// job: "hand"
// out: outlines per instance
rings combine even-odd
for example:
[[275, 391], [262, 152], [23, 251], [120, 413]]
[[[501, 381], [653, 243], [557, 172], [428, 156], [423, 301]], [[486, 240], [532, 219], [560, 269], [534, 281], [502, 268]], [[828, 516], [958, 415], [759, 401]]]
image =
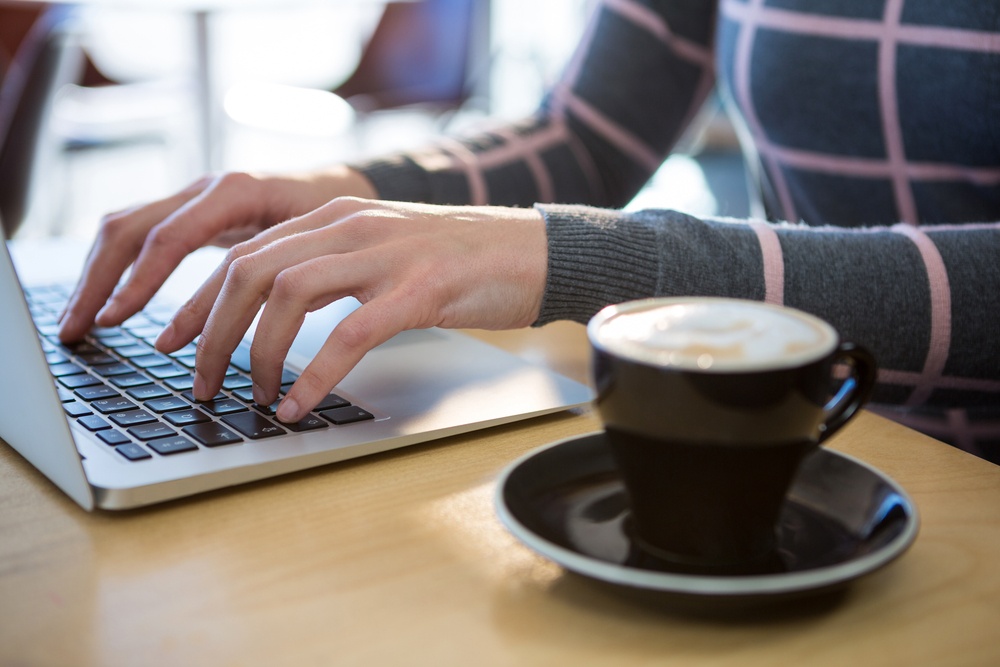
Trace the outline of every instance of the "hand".
[[[112, 326], [119, 324], [142, 308], [189, 253], [202, 246], [211, 244], [229, 246], [275, 224], [312, 210], [338, 196], [374, 196], [374, 189], [362, 175], [345, 167], [336, 167], [325, 171], [301, 176], [260, 176], [238, 173], [203, 178], [170, 197], [139, 207], [106, 216], [87, 260], [81, 279], [62, 316], [59, 336], [64, 343], [79, 340], [93, 325]], [[133, 269], [128, 279], [118, 287], [119, 279], [134, 261]]]
[[197, 399], [209, 399], [219, 391], [232, 354], [263, 305], [250, 351], [255, 402], [267, 406], [278, 398], [282, 364], [306, 314], [345, 296], [354, 296], [363, 304], [336, 326], [316, 356], [282, 400], [276, 416], [284, 422], [299, 421], [353, 368], [366, 352], [403, 330], [429, 327], [503, 329], [530, 325], [539, 315], [547, 268], [547, 243], [543, 218], [535, 210], [492, 207], [449, 207], [340, 198], [311, 213], [273, 227], [231, 249], [223, 263], [180, 310], [156, 342], [159, 350], [172, 353], [198, 336], [194, 393]]

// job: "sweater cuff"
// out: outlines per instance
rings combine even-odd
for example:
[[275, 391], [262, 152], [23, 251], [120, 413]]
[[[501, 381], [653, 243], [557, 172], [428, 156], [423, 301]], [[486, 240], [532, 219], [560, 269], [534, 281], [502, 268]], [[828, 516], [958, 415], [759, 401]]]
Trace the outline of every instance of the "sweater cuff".
[[546, 221], [548, 241], [548, 271], [545, 291], [538, 319], [533, 326], [540, 326], [556, 320], [567, 319], [585, 323], [604, 306], [656, 294], [658, 258], [655, 231], [649, 226], [637, 222], [618, 212], [579, 206], [535, 205]]

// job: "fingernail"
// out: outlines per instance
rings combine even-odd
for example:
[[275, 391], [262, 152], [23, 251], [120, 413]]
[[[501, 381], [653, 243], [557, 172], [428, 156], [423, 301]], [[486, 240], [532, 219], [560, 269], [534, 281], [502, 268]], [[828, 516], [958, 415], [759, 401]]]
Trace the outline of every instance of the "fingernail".
[[268, 405], [267, 397], [262, 387], [255, 383], [254, 383], [252, 387], [252, 391], [255, 402], [259, 405]]
[[293, 423], [299, 421], [299, 407], [296, 401], [288, 397], [286, 397], [280, 404], [276, 412], [276, 415], [279, 420], [288, 423]]
[[207, 384], [202, 375], [196, 370], [194, 377], [192, 388], [193, 394], [197, 400], [207, 400], [210, 398], [206, 393]]

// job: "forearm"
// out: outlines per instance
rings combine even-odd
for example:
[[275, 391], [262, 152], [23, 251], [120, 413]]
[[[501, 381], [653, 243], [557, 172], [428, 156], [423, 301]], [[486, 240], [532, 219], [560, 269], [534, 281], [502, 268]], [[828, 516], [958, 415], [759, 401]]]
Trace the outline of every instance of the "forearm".
[[988, 343], [1000, 328], [1000, 266], [1000, 225], [922, 227], [899, 226], [850, 230], [792, 225], [701, 220], [673, 211], [612, 212], [581, 207], [541, 206], [547, 225], [549, 244], [548, 280], [538, 325], [560, 318], [586, 322], [602, 305], [649, 296], [708, 295], [767, 300], [799, 308], [828, 319], [846, 337], [872, 349], [883, 368], [875, 400], [888, 403], [929, 404], [995, 404], [1000, 390], [1000, 350]]
[[609, 0], [598, 5], [577, 51], [533, 117], [463, 137], [445, 139], [421, 151], [389, 156], [356, 165], [372, 182], [382, 199], [443, 204], [484, 204], [527, 207], [537, 202], [565, 202], [617, 208], [631, 200], [669, 153], [712, 88], [714, 63], [711, 49], [715, 3], [711, 0], [678, 0], [658, 6]]

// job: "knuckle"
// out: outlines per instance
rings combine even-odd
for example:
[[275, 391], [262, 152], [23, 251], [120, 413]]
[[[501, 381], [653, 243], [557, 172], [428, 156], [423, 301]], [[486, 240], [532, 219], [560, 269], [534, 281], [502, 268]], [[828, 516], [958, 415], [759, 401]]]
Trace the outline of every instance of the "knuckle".
[[271, 293], [271, 298], [283, 301], [287, 301], [301, 297], [306, 287], [307, 279], [306, 272], [298, 267], [292, 267], [279, 272], [273, 282]]
[[357, 318], [347, 318], [338, 324], [332, 333], [340, 342], [344, 346], [348, 348], [358, 348], [364, 346], [371, 339], [373, 332], [372, 326], [365, 320]]
[[244, 285], [252, 283], [258, 274], [257, 260], [253, 254], [238, 257], [230, 263], [227, 272], [227, 282], [231, 282], [239, 285]]
[[217, 189], [234, 190], [239, 191], [256, 182], [256, 178], [245, 172], [236, 171], [225, 173], [219, 176], [215, 177], [215, 185]]
[[113, 213], [104, 216], [100, 222], [100, 227], [99, 231], [100, 235], [113, 242], [121, 238], [127, 233], [131, 226], [127, 215], [120, 213]]

